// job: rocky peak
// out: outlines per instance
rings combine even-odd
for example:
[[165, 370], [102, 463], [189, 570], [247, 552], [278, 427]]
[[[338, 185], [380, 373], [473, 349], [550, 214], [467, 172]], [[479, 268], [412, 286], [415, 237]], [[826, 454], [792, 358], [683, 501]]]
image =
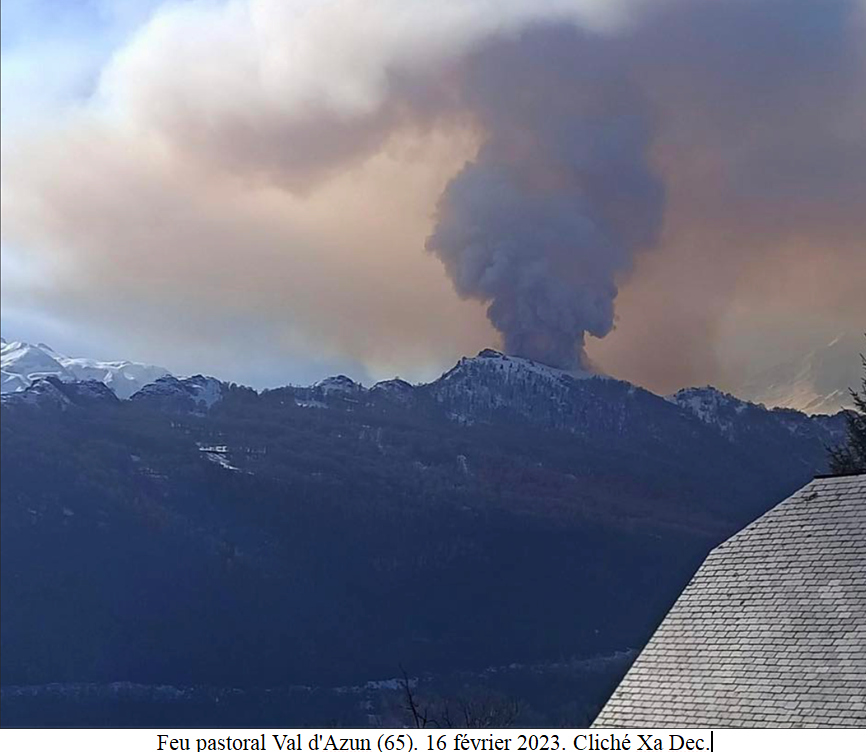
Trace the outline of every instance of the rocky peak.
[[335, 395], [355, 395], [366, 391], [364, 387], [347, 376], [341, 374], [326, 378], [316, 383], [313, 388], [326, 396]]
[[131, 397], [132, 402], [157, 404], [164, 409], [183, 412], [206, 411], [222, 398], [223, 383], [215, 378], [199, 375], [183, 379], [168, 375], [160, 378], [144, 387]]
[[23, 391], [2, 394], [3, 405], [21, 405], [59, 408], [64, 410], [73, 405], [84, 406], [99, 402], [117, 402], [117, 398], [110, 388], [101, 382], [95, 380], [66, 382], [54, 375], [37, 378]]

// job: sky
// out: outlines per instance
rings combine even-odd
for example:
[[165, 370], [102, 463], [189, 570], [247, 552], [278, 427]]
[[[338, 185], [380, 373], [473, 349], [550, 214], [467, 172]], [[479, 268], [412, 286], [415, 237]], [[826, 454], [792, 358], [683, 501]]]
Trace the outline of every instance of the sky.
[[596, 368], [663, 393], [697, 383], [732, 388], [747, 375], [866, 328], [866, 2], [862, 0], [311, 0], [81, 0], [3, 0], [2, 25], [2, 331], [5, 338], [45, 342], [67, 354], [142, 360], [182, 373], [203, 372], [258, 387], [309, 382], [340, 371], [365, 382], [397, 375], [412, 381], [433, 378], [460, 358], [492, 345], [568, 368]]

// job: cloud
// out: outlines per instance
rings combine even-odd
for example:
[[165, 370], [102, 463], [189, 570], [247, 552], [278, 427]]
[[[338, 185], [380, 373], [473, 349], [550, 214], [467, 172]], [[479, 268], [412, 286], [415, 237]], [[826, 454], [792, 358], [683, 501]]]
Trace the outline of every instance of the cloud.
[[352, 362], [371, 376], [427, 377], [456, 357], [496, 341], [484, 306], [513, 349], [555, 353], [559, 362], [589, 332], [588, 353], [604, 369], [659, 389], [727, 377], [719, 354], [730, 353], [743, 320], [775, 337], [779, 321], [797, 318], [806, 338], [866, 319], [856, 280], [865, 278], [866, 116], [863, 4], [838, 0], [710, 0], [654, 3], [402, 2], [285, 3], [248, 1], [166, 4], [116, 51], [88, 100], [3, 139], [3, 256], [13, 253], [44, 274], [3, 274], [4, 312], [34, 310], [137, 349], [124, 357], [161, 350], [160, 362], [198, 360], [242, 381], [244, 348], [270, 351], [257, 372], [277, 375], [282, 361]]

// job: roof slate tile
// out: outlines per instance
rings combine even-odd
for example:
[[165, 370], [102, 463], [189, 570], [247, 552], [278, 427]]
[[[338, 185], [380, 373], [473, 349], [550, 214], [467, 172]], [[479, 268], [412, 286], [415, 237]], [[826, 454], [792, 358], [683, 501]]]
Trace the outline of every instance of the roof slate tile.
[[866, 475], [816, 479], [711, 552], [597, 718], [595, 728], [677, 727], [804, 727], [827, 726], [866, 727]]

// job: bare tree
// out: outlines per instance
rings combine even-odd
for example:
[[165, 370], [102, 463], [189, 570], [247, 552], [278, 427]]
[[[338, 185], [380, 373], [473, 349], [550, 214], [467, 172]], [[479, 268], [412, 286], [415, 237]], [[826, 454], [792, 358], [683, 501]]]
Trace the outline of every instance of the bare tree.
[[429, 721], [429, 712], [426, 707], [422, 710], [419, 705], [414, 694], [411, 681], [404, 667], [400, 663], [401, 678], [400, 682], [406, 699], [406, 709], [411, 715], [415, 728], [427, 728]]
[[413, 686], [413, 682], [402, 665], [400, 665], [401, 675], [400, 684], [405, 702], [404, 708], [415, 728], [505, 728], [514, 724], [520, 713], [520, 703], [516, 700], [488, 693], [455, 698], [443, 698], [420, 702]]
[[450, 728], [454, 727], [469, 728], [507, 728], [514, 724], [520, 712], [520, 706], [517, 700], [488, 694], [477, 697], [469, 698], [461, 698], [455, 701], [456, 714], [452, 715], [450, 702], [446, 699], [443, 712], [443, 726]]

